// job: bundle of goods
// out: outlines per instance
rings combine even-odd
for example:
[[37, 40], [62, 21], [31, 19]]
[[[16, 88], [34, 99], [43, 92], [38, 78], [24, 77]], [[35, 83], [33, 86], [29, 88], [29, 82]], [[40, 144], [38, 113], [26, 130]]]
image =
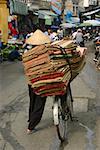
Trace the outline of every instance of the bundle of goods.
[[[35, 47], [23, 54], [23, 61], [26, 77], [27, 75], [28, 79], [31, 83], [34, 91], [37, 95], [46, 96], [58, 95], [62, 95], [66, 92], [66, 88], [68, 84], [75, 74], [79, 73], [82, 69], [84, 60], [84, 56], [80, 57], [80, 49], [77, 49], [77, 46], [72, 42], [74, 41], [67, 41], [65, 40], [57, 41], [51, 44], [48, 42], [46, 42], [50, 44], [44, 44], [44, 42], [37, 44], [38, 42], [35, 43], [35, 39], [34, 41], [34, 45], [38, 45]], [[36, 41], [37, 40], [36, 36], [37, 34], [36, 33], [40, 34], [40, 31], [36, 31], [35, 36]], [[27, 43], [29, 44], [33, 43], [30, 39], [29, 39]], [[34, 35], [30, 38], [34, 39]], [[44, 33], [41, 33], [41, 37], [42, 35]], [[83, 52], [85, 50], [82, 50], [82, 54]], [[42, 40], [43, 42], [43, 37]]]
[[7, 60], [10, 53], [15, 49], [15, 45], [7, 45], [2, 51], [3, 58], [6, 60]]
[[63, 56], [66, 60], [67, 59], [69, 65], [71, 70], [71, 76], [72, 74], [71, 79], [71, 80], [79, 74], [83, 68], [85, 64], [85, 56], [87, 48], [83, 47], [80, 47], [73, 43], [73, 41], [64, 39], [65, 40], [57, 41], [55, 42], [50, 45], [56, 46], [60, 49], [62, 50], [62, 58]]

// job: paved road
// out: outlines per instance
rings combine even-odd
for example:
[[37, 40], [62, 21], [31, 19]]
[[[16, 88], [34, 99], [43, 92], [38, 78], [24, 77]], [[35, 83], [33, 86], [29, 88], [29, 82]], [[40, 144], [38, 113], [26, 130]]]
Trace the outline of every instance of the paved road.
[[27, 86], [24, 74], [23, 67], [21, 62], [5, 62], [2, 64], [0, 64], [0, 107], [0, 150], [100, 150], [100, 142], [99, 138], [100, 130], [99, 123], [100, 125], [100, 97], [99, 93], [100, 91], [99, 87], [100, 79], [100, 72], [97, 71], [92, 61], [93, 55], [91, 51], [91, 46], [87, 58], [87, 64], [82, 72], [75, 80], [71, 85], [73, 93], [74, 101], [74, 105], [75, 115], [78, 117], [79, 121], [77, 122], [70, 123], [69, 130], [69, 134], [68, 136], [69, 140], [67, 145], [65, 141], [65, 143], [61, 144], [57, 137], [55, 128], [53, 124], [52, 115], [52, 99], [48, 97], [44, 112], [43, 117], [40, 123], [37, 127], [38, 131], [36, 133], [29, 135], [26, 134], [27, 123], [28, 113], [28, 102], [29, 100]]

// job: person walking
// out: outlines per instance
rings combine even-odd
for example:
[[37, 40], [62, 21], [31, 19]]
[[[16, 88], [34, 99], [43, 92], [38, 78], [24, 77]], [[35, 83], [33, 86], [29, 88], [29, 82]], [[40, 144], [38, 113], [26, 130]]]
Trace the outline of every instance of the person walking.
[[75, 40], [77, 33], [77, 31], [74, 31], [72, 34], [72, 40]]
[[29, 118], [28, 122], [29, 122], [27, 130], [27, 134], [29, 134], [34, 132], [37, 130], [35, 128], [40, 121], [41, 120], [45, 105], [46, 99], [46, 97], [42, 97], [38, 95], [37, 95], [33, 92], [33, 88], [32, 88], [31, 84], [28, 84], [29, 94], [30, 101], [29, 108]]
[[[33, 132], [37, 130], [35, 128], [40, 121], [41, 120], [45, 105], [46, 99], [46, 97], [40, 97], [42, 96], [35, 94], [37, 93], [34, 93], [31, 82], [28, 79], [28, 84], [29, 96], [30, 100], [29, 105], [29, 117], [28, 122], [29, 122], [27, 130], [27, 134], [33, 133]], [[50, 38], [41, 31], [40, 30], [36, 30], [32, 35], [33, 36], [31, 36], [27, 39], [26, 40], [25, 44], [32, 45], [32, 47], [39, 46], [37, 45], [42, 45], [48, 43], [52, 42], [51, 41]], [[27, 54], [27, 51], [26, 52]]]
[[79, 46], [84, 47], [84, 37], [81, 29], [78, 29], [77, 32], [76, 37], [75, 35], [76, 42]]

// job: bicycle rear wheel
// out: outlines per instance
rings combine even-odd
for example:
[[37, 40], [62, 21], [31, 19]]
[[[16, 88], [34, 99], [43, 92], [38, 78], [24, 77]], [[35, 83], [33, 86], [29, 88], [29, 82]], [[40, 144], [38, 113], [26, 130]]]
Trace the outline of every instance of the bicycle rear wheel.
[[73, 102], [71, 90], [70, 85], [69, 86], [67, 90], [67, 101], [66, 99], [67, 111], [69, 116], [72, 122], [73, 118], [72, 120], [73, 116]]

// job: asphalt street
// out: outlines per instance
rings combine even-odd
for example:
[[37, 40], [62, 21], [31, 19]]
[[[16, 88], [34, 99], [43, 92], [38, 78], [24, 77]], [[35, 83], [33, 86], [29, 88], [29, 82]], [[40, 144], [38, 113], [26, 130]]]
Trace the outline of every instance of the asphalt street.
[[100, 73], [95, 67], [93, 60], [94, 55], [94, 51], [92, 43], [88, 43], [87, 61], [86, 65], [78, 77], [71, 84], [74, 101], [74, 110], [75, 114], [78, 118], [78, 122], [70, 122], [68, 131], [68, 145], [66, 142], [61, 144], [57, 136], [55, 127], [53, 123], [52, 112], [52, 105], [53, 103], [52, 98], [48, 97], [47, 100], [43, 116], [41, 121], [37, 127], [37, 132], [30, 135], [26, 134], [28, 114], [29, 100], [27, 84], [24, 74], [24, 70], [23, 67], [22, 62], [18, 61], [14, 62], [4, 62], [0, 64], [0, 150], [100, 150], [100, 93]]

